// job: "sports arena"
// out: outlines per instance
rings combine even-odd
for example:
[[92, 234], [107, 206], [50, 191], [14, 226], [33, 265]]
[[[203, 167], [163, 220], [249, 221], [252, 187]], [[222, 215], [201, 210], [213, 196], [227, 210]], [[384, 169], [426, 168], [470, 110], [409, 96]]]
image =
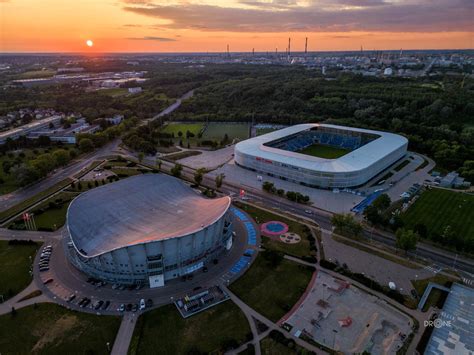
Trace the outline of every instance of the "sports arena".
[[408, 140], [402, 136], [385, 132], [348, 127], [325, 124], [299, 124], [240, 142], [235, 146], [234, 157], [235, 163], [240, 166], [254, 171], [312, 187], [329, 188], [336, 188], [353, 187], [362, 185], [404, 156], [407, 152]]
[[231, 201], [229, 197], [209, 199], [203, 197], [178, 179], [162, 174], [145, 174], [132, 177], [85, 192], [73, 200], [68, 209], [67, 216], [66, 254], [73, 265], [91, 277], [119, 284], [140, 284], [155, 287], [163, 286], [167, 281], [196, 271], [232, 247], [232, 215], [229, 210]]

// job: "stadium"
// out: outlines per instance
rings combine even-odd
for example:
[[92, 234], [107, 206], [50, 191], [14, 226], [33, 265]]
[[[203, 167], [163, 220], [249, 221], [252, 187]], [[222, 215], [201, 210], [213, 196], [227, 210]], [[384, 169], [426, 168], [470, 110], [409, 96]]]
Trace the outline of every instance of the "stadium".
[[299, 124], [249, 139], [235, 145], [234, 158], [236, 164], [247, 169], [311, 187], [328, 188], [337, 188], [354, 187], [362, 185], [400, 159], [406, 155], [408, 140], [402, 136], [385, 132], [340, 126], [325, 124]]
[[229, 197], [224, 197], [213, 199], [204, 198], [178, 179], [162, 174], [145, 174], [132, 177], [85, 192], [74, 199], [67, 210], [66, 250], [68, 258], [75, 267], [92, 277], [114, 283], [128, 285], [138, 284], [153, 287], [163, 286], [166, 281], [194, 272], [232, 248], [232, 215], [229, 209], [231, 201]]

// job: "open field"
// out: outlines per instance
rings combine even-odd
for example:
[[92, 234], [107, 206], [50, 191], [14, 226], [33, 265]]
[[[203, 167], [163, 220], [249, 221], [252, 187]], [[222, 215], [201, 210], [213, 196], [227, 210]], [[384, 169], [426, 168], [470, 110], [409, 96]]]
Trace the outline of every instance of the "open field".
[[178, 132], [182, 131], [183, 137], [186, 137], [186, 132], [189, 131], [197, 136], [199, 132], [203, 129], [204, 125], [203, 123], [169, 123], [163, 128], [162, 132], [165, 133], [173, 134], [177, 139], [178, 135]]
[[267, 336], [260, 342], [261, 350], [262, 355], [302, 355], [311, 354], [311, 352], [300, 346], [296, 344], [293, 344], [293, 348], [290, 348], [278, 342], [271, 338], [272, 337]]
[[7, 314], [0, 317], [0, 353], [5, 354], [29, 354], [33, 353], [50, 354], [108, 354], [107, 342], [111, 350], [120, 325], [120, 318], [113, 316], [98, 316], [69, 310], [54, 304], [40, 304], [36, 306], [30, 306], [17, 310], [15, 315]]
[[342, 148], [334, 147], [326, 145], [314, 144], [297, 152], [299, 153], [326, 159], [336, 159], [348, 153], [349, 150]]
[[[464, 245], [464, 250], [472, 253], [474, 250], [474, 195], [446, 190], [433, 188], [422, 193], [416, 202], [401, 216], [408, 228], [412, 228], [419, 223], [424, 224], [428, 230], [429, 238], [437, 242], [442, 242], [453, 247], [457, 245]], [[446, 238], [446, 240], [434, 238], [433, 234], [442, 236], [448, 225], [451, 229], [451, 235]]]
[[238, 346], [246, 341], [250, 330], [246, 317], [232, 301], [227, 301], [186, 319], [182, 318], [174, 305], [169, 305], [147, 312], [139, 318], [129, 350], [129, 354], [175, 354], [208, 353], [220, 354], [224, 352], [223, 349], [230, 345]]
[[271, 221], [280, 221], [287, 224], [289, 228], [289, 232], [297, 233], [301, 238], [301, 242], [294, 244], [288, 244], [263, 236], [262, 237], [262, 244], [264, 248], [280, 252], [297, 257], [309, 256], [313, 254], [310, 249], [310, 242], [307, 236], [308, 231], [303, 224], [288, 219], [264, 210], [245, 204], [238, 204], [238, 207], [243, 209], [246, 212], [259, 224]]
[[255, 261], [242, 277], [241, 277], [229, 287], [238, 297], [255, 310], [274, 322], [276, 322], [289, 311], [293, 305], [297, 302], [304, 292], [312, 276], [313, 270], [309, 267], [284, 259], [276, 266], [272, 265], [260, 254]]
[[48, 70], [32, 70], [24, 72], [16, 76], [15, 79], [30, 79], [45, 78], [54, 76], [56, 73], [56, 71], [51, 69], [46, 69]]
[[[7, 241], [0, 241], [0, 264], [2, 268], [2, 272], [0, 274], [0, 295], [3, 295], [4, 300], [5, 300], [15, 295], [28, 286], [32, 279], [32, 277], [29, 272], [35, 255], [39, 247], [38, 243], [27, 245], [9, 245]], [[1, 348], [0, 346], [0, 352], [3, 353]], [[4, 334], [1, 331], [0, 334]]]
[[221, 141], [224, 137], [226, 133], [231, 141], [235, 138], [239, 140], [246, 140], [249, 136], [249, 125], [246, 123], [209, 123], [203, 135], [203, 140], [214, 140]]

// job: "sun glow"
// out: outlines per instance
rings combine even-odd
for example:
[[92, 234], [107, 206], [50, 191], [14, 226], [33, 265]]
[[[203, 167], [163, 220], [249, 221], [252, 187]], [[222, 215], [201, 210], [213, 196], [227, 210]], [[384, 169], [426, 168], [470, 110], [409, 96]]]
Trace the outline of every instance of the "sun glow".
[[87, 39], [86, 44], [88, 47], [92, 47], [94, 44], [92, 40], [88, 40]]

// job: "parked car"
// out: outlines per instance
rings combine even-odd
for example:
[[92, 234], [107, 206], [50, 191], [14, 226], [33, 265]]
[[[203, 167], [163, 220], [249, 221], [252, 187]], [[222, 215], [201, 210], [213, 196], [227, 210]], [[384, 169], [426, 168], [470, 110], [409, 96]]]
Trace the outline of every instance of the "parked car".
[[104, 301], [100, 300], [95, 304], [94, 309], [98, 310], [104, 303]]
[[102, 310], [106, 310], [109, 306], [110, 305], [110, 301], [108, 300], [106, 300], [102, 306]]
[[132, 312], [136, 312], [139, 308], [138, 304], [133, 304], [132, 308]]
[[48, 284], [52, 282], [53, 282], [53, 278], [49, 278], [43, 282], [44, 285]]
[[76, 298], [76, 296], [73, 292], [72, 294], [68, 296], [67, 301], [68, 302], [70, 302]]
[[125, 310], [125, 305], [123, 304], [121, 304], [117, 310], [120, 312], [124, 312]]
[[146, 306], [145, 300], [143, 299], [140, 300], [140, 304], [139, 308], [140, 310], [144, 310]]
[[152, 299], [147, 299], [146, 303], [146, 307], [149, 308], [153, 306], [153, 302]]

